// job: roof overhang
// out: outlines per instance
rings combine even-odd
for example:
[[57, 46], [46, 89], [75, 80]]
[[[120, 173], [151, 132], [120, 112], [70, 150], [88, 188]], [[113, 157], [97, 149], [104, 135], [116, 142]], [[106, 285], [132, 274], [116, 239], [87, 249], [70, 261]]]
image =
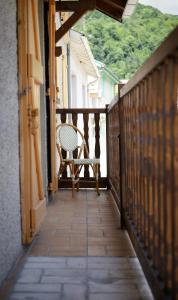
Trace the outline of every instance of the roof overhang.
[[70, 45], [71, 49], [76, 55], [78, 59], [82, 65], [85, 70], [87, 74], [95, 78], [99, 78], [100, 77], [99, 72], [96, 65], [93, 55], [89, 46], [88, 41], [86, 37], [80, 33], [74, 30], [71, 30], [70, 33]]
[[[56, 43], [65, 35], [86, 12], [89, 11], [96, 9], [116, 20], [121, 21], [122, 21], [122, 17], [125, 9], [127, 6], [127, 0], [92, 0], [88, 1], [84, 0], [75, 0], [71, 1], [65, 0], [59, 0], [61, 1], [56, 1], [56, 11], [59, 12], [65, 11], [68, 12], [73, 12], [73, 13], [70, 17], [56, 32], [56, 38], [55, 36]], [[130, 5], [129, 2], [128, 5]]]
[[127, 0], [96, 0], [96, 9], [105, 14], [116, 20], [120, 21], [122, 20], [122, 16], [126, 6], [127, 2]]

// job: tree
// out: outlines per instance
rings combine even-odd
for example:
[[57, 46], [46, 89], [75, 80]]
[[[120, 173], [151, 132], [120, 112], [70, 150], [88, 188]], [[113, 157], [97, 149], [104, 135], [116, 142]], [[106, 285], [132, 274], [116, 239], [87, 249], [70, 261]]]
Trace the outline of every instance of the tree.
[[163, 14], [158, 10], [152, 7], [138, 4], [133, 15], [122, 23], [120, 23], [112, 19], [97, 11], [85, 15], [79, 23], [75, 27], [75, 29], [85, 34], [89, 41], [95, 59], [103, 62], [121, 79], [129, 79], [145, 61], [150, 56], [166, 37], [178, 24], [178, 17], [166, 14]]

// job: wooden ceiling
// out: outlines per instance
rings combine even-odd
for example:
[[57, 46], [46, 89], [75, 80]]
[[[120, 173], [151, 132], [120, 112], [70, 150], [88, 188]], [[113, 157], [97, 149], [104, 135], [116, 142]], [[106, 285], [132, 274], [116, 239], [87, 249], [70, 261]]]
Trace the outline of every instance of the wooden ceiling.
[[73, 13], [69, 19], [56, 31], [56, 42], [58, 42], [71, 27], [88, 11], [94, 10], [96, 9], [101, 12], [119, 21], [121, 21], [124, 10], [126, 6], [127, 0], [82, 0], [74, 1], [58, 0], [60, 1], [56, 1], [56, 11], [59, 12], [73, 12]]

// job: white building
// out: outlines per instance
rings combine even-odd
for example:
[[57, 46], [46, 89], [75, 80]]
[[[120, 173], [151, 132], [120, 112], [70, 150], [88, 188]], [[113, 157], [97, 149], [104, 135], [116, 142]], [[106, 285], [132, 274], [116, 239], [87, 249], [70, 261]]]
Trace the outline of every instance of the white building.
[[90, 81], [98, 80], [100, 76], [93, 55], [89, 46], [87, 38], [82, 34], [76, 31], [72, 30], [70, 32], [70, 83], [71, 91], [69, 103], [69, 107], [75, 108], [80, 107], [86, 107], [86, 108], [90, 107], [89, 99], [88, 94], [88, 86], [90, 83]]

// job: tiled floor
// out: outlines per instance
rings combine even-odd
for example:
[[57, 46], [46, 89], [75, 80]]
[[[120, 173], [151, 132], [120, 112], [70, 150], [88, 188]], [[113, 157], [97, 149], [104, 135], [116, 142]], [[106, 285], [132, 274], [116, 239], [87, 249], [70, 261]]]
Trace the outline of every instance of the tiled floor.
[[71, 197], [71, 191], [59, 191], [56, 196], [54, 201], [48, 206], [48, 214], [38, 236], [34, 242], [29, 254], [33, 256], [104, 256], [136, 256], [127, 235], [127, 232], [119, 229], [119, 220], [114, 210], [110, 192], [101, 192], [101, 195], [98, 197], [95, 191], [84, 191], [76, 192], [74, 198]]
[[48, 207], [48, 214], [38, 236], [35, 240], [25, 259], [21, 269], [16, 276], [11, 292], [7, 299], [10, 300], [137, 300], [141, 299], [146, 300], [153, 300], [153, 298], [126, 232], [119, 229], [119, 220], [113, 208], [111, 196], [108, 192], [104, 192], [98, 197], [94, 191], [82, 191], [75, 194], [75, 198], [71, 198], [71, 191], [61, 191], [57, 193], [55, 200]]
[[11, 294], [8, 299], [11, 300], [137, 300], [141, 299], [145, 300], [149, 300], [153, 299], [144, 277], [137, 258], [103, 257], [76, 257], [72, 258], [66, 257], [28, 257], [21, 272], [18, 277]]

